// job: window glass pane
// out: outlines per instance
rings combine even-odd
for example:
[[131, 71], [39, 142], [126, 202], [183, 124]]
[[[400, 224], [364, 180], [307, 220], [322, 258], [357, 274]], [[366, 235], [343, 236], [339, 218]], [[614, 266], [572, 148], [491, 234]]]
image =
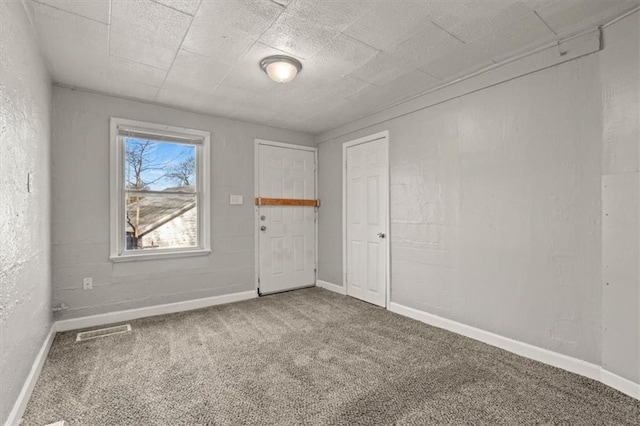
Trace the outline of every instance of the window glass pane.
[[161, 191], [196, 192], [196, 145], [156, 141], [131, 137], [125, 137], [125, 189], [131, 189]]
[[125, 196], [125, 216], [126, 250], [139, 250], [198, 247], [197, 226], [198, 222], [197, 213], [197, 194], [154, 194], [126, 191]]

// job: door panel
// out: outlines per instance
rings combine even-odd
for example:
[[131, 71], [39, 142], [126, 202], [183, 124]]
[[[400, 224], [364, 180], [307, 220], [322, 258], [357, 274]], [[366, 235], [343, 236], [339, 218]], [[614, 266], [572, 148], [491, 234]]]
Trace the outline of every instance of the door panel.
[[386, 306], [386, 298], [388, 234], [388, 171], [387, 138], [348, 147], [346, 151], [346, 232], [347, 294], [380, 306]]
[[[316, 212], [314, 207], [288, 206], [258, 206], [259, 224], [265, 230], [259, 230], [259, 262], [260, 294], [266, 294], [308, 286], [315, 285], [316, 251], [315, 218]], [[315, 152], [260, 144], [258, 150], [259, 197], [278, 198], [315, 199]]]

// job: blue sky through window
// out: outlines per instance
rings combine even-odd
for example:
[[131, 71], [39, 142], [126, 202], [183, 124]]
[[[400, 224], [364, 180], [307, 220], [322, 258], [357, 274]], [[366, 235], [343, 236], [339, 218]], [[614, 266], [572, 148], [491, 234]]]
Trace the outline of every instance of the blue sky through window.
[[139, 174], [145, 189], [160, 191], [170, 188], [181, 187], [187, 185], [195, 185], [196, 181], [195, 175], [196, 171], [195, 163], [196, 147], [192, 145], [135, 138], [131, 137], [125, 137], [125, 177], [128, 188], [136, 183], [136, 174]]

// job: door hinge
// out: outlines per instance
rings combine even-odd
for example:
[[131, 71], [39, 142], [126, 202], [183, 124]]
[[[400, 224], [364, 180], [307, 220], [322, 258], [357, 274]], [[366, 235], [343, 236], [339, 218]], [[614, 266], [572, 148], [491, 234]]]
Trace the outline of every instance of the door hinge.
[[348, 276], [346, 272], [344, 276], [345, 282], [346, 283], [347, 282], [347, 278]]
[[260, 277], [258, 277], [257, 282], [258, 280], [258, 284], [260, 284]]

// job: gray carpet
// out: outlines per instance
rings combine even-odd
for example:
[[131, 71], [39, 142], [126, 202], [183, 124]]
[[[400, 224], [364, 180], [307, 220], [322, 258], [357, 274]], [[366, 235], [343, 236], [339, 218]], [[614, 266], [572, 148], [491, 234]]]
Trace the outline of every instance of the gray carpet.
[[133, 332], [75, 344], [75, 332], [58, 333], [25, 414], [25, 425], [41, 426], [64, 418], [71, 425], [373, 425], [478, 424], [504, 425], [559, 424], [602, 424], [639, 425], [640, 402], [599, 383], [403, 317], [374, 306], [320, 289], [313, 288], [217, 307], [132, 321]]

